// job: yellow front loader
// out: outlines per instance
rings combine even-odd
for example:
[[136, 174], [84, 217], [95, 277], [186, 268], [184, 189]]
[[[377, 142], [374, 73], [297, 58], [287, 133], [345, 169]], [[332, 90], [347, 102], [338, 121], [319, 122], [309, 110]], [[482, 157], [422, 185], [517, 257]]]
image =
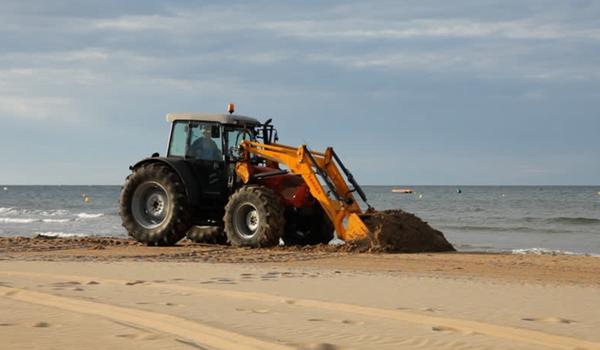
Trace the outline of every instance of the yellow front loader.
[[[243, 152], [243, 157], [236, 165], [236, 172], [245, 184], [251, 180], [252, 168], [250, 164], [253, 154], [268, 161], [271, 167], [277, 167], [281, 164], [288, 168], [290, 173], [301, 176], [307, 185], [312, 195], [319, 203], [333, 224], [339, 238], [345, 241], [364, 239], [370, 231], [360, 217], [363, 212], [352, 193], [357, 193], [368, 207], [367, 211], [372, 210], [363, 191], [333, 149], [329, 147], [323, 152], [310, 151], [305, 144], [298, 147], [293, 147], [280, 144], [266, 144], [253, 141], [243, 141], [240, 146]], [[353, 187], [351, 189], [344, 179], [342, 172]]]

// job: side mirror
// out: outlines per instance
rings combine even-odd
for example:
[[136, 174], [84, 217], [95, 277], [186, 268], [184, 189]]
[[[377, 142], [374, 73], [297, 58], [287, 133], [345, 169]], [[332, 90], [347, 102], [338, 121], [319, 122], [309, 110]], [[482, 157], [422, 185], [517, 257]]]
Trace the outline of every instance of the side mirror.
[[220, 138], [220, 127], [217, 125], [212, 125], [211, 128], [211, 138]]

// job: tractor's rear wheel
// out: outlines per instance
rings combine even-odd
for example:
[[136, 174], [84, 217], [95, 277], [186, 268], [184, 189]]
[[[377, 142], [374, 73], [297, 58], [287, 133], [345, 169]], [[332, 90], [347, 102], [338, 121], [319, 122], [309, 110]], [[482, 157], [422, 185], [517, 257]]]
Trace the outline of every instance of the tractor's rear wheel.
[[130, 236], [140, 242], [155, 246], [173, 245], [183, 238], [191, 225], [186, 191], [178, 175], [169, 167], [162, 164], [152, 163], [140, 166], [128, 177], [120, 195], [120, 213], [123, 225]]
[[287, 224], [283, 239], [286, 245], [304, 245], [327, 244], [334, 238], [334, 227], [327, 215], [318, 203], [316, 204], [312, 215], [308, 216], [295, 216], [294, 221]]
[[265, 187], [256, 185], [249, 185], [241, 188], [231, 196], [225, 208], [224, 222], [226, 235], [229, 243], [234, 246], [267, 247], [277, 245], [284, 232], [285, 221], [284, 216], [284, 208], [279, 197], [271, 190]]

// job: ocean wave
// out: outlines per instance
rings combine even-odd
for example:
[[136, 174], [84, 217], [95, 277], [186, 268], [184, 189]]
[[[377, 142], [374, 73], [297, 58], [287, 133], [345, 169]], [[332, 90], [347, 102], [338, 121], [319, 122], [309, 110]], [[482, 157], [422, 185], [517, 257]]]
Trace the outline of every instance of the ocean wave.
[[525, 248], [523, 249], [513, 249], [511, 254], [522, 255], [558, 255], [581, 256], [599, 256], [599, 255], [583, 253], [570, 252], [570, 251], [555, 250], [543, 248]]
[[42, 219], [41, 221], [45, 223], [65, 223], [71, 221], [71, 219]]
[[0, 219], [0, 223], [11, 223], [26, 224], [35, 222], [39, 221], [39, 219], [31, 218], [19, 218], [5, 217], [1, 217]]
[[65, 216], [69, 214], [69, 211], [64, 209], [55, 209], [53, 210], [47, 210], [39, 211], [39, 215], [44, 216]]
[[79, 233], [75, 233], [55, 232], [35, 232], [36, 236], [41, 237], [56, 237], [60, 238], [81, 237], [86, 237], [90, 235]]
[[583, 217], [558, 217], [554, 218], [550, 218], [545, 221], [551, 223], [556, 223], [576, 225], [593, 225], [600, 224], [600, 219]]
[[85, 213], [80, 213], [76, 215], [77, 217], [81, 219], [98, 218], [104, 216], [104, 214], [102, 213], [95, 213], [93, 214], [87, 213], [83, 212]]
[[512, 232], [535, 233], [568, 233], [573, 231], [563, 229], [545, 228], [536, 228], [524, 226], [492, 226], [470, 225], [461, 225], [457, 226], [453, 225], [444, 225], [439, 228], [443, 230], [446, 229], [463, 231], [472, 232], [482, 231], [491, 232], [505, 232], [509, 233]]
[[0, 207], [0, 214], [4, 215], [17, 216], [41, 216], [48, 217], [61, 216], [65, 216], [69, 214], [69, 211], [64, 209], [50, 209], [46, 210], [34, 209], [19, 208], [9, 207]]
[[14, 212], [14, 208], [10, 207], [0, 207], [0, 214], [12, 214]]
[[522, 220], [529, 223], [559, 224], [576, 225], [595, 225], [600, 224], [600, 219], [584, 217], [554, 217], [550, 218], [538, 217], [523, 217]]

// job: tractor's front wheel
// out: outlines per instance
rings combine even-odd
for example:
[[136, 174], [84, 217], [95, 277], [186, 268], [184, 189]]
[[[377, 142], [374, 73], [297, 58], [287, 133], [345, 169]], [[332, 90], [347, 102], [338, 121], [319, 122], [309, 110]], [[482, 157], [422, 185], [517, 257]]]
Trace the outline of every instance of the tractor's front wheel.
[[120, 195], [120, 213], [123, 225], [130, 236], [140, 242], [158, 246], [173, 245], [184, 237], [190, 226], [190, 216], [185, 188], [177, 174], [169, 167], [162, 164], [153, 163], [140, 166], [128, 177]]
[[274, 246], [278, 244], [280, 239], [283, 235], [285, 223], [284, 214], [284, 208], [279, 197], [271, 190], [265, 187], [256, 185], [249, 185], [241, 188], [231, 196], [225, 208], [224, 222], [226, 235], [229, 243], [234, 246], [265, 247]]

